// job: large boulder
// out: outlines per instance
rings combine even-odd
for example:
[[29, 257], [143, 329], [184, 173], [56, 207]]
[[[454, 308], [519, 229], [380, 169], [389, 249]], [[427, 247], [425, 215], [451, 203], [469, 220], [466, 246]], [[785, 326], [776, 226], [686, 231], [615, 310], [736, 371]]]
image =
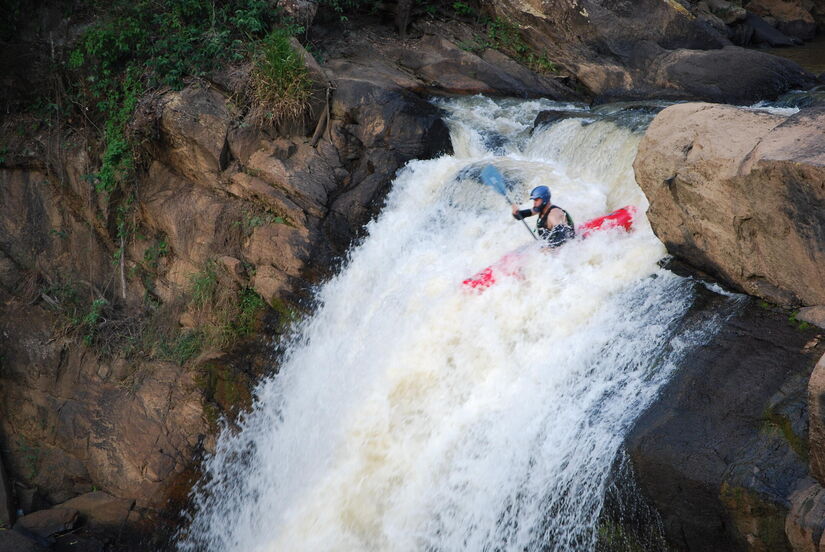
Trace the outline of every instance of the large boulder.
[[738, 289], [782, 305], [825, 305], [825, 133], [825, 108], [808, 108], [790, 117], [728, 106], [705, 104], [682, 104], [669, 107], [656, 116], [641, 143], [634, 165], [637, 181], [650, 201], [648, 216], [655, 232], [671, 253], [704, 272], [719, 278]]
[[101, 491], [94, 491], [79, 496], [62, 503], [57, 507], [76, 511], [79, 515], [80, 520], [86, 528], [96, 529], [118, 529], [122, 527], [128, 518], [135, 504], [134, 500], [118, 498]]
[[825, 350], [817, 329], [801, 329], [787, 319], [787, 313], [748, 300], [740, 311], [722, 323], [720, 331], [707, 344], [694, 350], [684, 359], [670, 383], [664, 387], [654, 404], [640, 417], [626, 442], [640, 487], [662, 515], [665, 534], [677, 550], [733, 552], [739, 550], [790, 551], [790, 542], [785, 530], [786, 517], [792, 508], [794, 513], [788, 525], [795, 541], [799, 535], [819, 533], [814, 520], [805, 518], [804, 508], [792, 505], [802, 500], [793, 494], [811, 485], [807, 466], [808, 462], [806, 384], [814, 364]]
[[785, 522], [785, 531], [794, 552], [819, 552], [823, 551], [821, 544], [825, 527], [825, 489], [813, 480], [803, 484], [790, 496], [791, 508]]
[[73, 529], [78, 521], [78, 512], [75, 510], [61, 507], [42, 510], [23, 516], [17, 520], [14, 526], [15, 530], [45, 538], [60, 533]]

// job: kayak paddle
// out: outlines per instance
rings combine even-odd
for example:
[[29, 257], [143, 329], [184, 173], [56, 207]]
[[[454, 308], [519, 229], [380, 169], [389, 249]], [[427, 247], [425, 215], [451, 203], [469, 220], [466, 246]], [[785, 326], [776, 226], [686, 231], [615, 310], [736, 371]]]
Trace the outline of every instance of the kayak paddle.
[[[505, 198], [509, 206], [514, 204], [508, 196], [504, 178], [498, 169], [492, 165], [488, 165], [480, 172], [480, 178], [483, 184], [489, 186]], [[539, 239], [528, 226], [524, 219], [520, 219], [528, 231], [535, 240]]]

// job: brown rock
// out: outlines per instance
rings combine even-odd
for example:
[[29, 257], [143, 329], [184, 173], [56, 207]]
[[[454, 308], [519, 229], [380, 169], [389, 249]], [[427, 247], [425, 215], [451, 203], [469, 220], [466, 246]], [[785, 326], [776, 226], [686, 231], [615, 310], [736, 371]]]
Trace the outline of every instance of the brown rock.
[[44, 538], [59, 533], [69, 530], [75, 527], [78, 519], [78, 511], [71, 508], [56, 507], [46, 510], [41, 510], [24, 516], [18, 519], [14, 526], [16, 530], [26, 531]]
[[192, 329], [196, 327], [197, 323], [194, 315], [191, 312], [187, 311], [181, 314], [179, 318], [179, 323], [182, 328], [187, 329]]
[[289, 289], [288, 278], [284, 273], [269, 265], [257, 266], [255, 275], [253, 279], [253, 287], [257, 293], [263, 297], [265, 301], [270, 304], [275, 300], [280, 298], [281, 294], [285, 291]]
[[231, 177], [231, 183], [227, 190], [239, 197], [259, 202], [270, 209], [275, 213], [293, 222], [301, 224], [306, 224], [306, 216], [303, 210], [282, 191], [261, 179], [239, 171]]
[[776, 20], [778, 30], [788, 35], [807, 40], [814, 38], [816, 31], [816, 23], [810, 11], [803, 6], [802, 0], [752, 0], [746, 5], [748, 10], [762, 17], [770, 17]]
[[414, 72], [416, 76], [424, 82], [429, 90], [457, 94], [487, 94], [498, 95], [505, 94], [531, 97], [540, 96], [549, 96], [563, 98], [571, 98], [571, 93], [553, 79], [540, 76], [527, 69], [500, 52], [488, 49], [480, 56], [462, 49], [447, 39], [431, 35], [425, 35], [411, 47], [398, 52], [399, 62], [402, 66]]
[[227, 135], [231, 118], [223, 95], [208, 87], [190, 86], [180, 91], [169, 92], [161, 100], [160, 128], [164, 145], [162, 153], [168, 164], [188, 179], [207, 187], [215, 186], [219, 173], [225, 166], [228, 161]]
[[217, 259], [218, 265], [222, 267], [223, 271], [235, 282], [238, 284], [242, 284], [244, 280], [245, 269], [241, 261], [233, 257], [227, 256], [222, 256]]
[[825, 484], [825, 355], [819, 361], [814, 369], [808, 384], [809, 432], [810, 463], [811, 475], [821, 484]]
[[825, 490], [816, 482], [808, 479], [808, 484], [791, 494], [790, 498], [791, 508], [785, 520], [785, 532], [794, 552], [820, 552], [820, 543], [825, 527]]
[[67, 508], [78, 512], [83, 523], [90, 528], [118, 528], [126, 521], [134, 505], [134, 500], [118, 498], [101, 491], [95, 491], [77, 497], [60, 504], [58, 508]]
[[807, 307], [799, 309], [795, 319], [815, 325], [821, 328], [825, 328], [825, 305], [816, 305], [818, 306]]
[[726, 0], [708, 0], [707, 3], [710, 9], [714, 15], [721, 19], [724, 23], [728, 25], [736, 23], [744, 19], [747, 13], [745, 9]]
[[655, 232], [672, 254], [746, 292], [783, 305], [815, 305], [825, 303], [825, 138], [821, 131], [825, 121], [825, 110], [807, 109], [789, 117], [731, 107], [706, 104], [681, 104], [664, 109], [654, 120], [641, 143], [634, 165], [637, 180], [650, 201], [648, 216]]

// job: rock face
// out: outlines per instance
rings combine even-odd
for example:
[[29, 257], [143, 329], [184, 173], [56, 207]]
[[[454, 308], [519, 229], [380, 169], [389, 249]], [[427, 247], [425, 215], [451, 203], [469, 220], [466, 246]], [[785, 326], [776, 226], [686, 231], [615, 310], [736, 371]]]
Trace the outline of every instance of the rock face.
[[[781, 311], [763, 307], [750, 299], [745, 307], [725, 323], [711, 342], [691, 353], [649, 410], [640, 418], [626, 442], [640, 486], [661, 513], [667, 538], [678, 550], [731, 552], [738, 550], [786, 551], [803, 539], [814, 542], [821, 531], [821, 519], [815, 520], [803, 503], [811, 505], [821, 496], [808, 475], [807, 406], [806, 385], [815, 361], [825, 352], [825, 336], [817, 329], [801, 329]], [[818, 446], [811, 440], [810, 452]]]
[[[467, 53], [448, 40], [425, 35], [411, 49], [372, 37], [382, 55], [363, 56], [364, 35], [334, 43], [324, 67], [313, 65], [312, 74], [325, 95], [304, 120], [272, 128], [252, 126], [233, 100], [232, 80], [216, 75], [176, 91], [164, 90], [142, 100], [130, 128], [144, 148], [141, 168], [133, 188], [104, 194], [94, 189], [95, 147], [80, 134], [11, 137], [0, 168], [0, 422], [2, 456], [17, 493], [2, 521], [11, 525], [15, 508], [45, 511], [54, 504], [77, 513], [84, 529], [114, 530], [165, 507], [175, 508], [188, 492], [196, 456], [213, 445], [216, 416], [236, 410], [251, 399], [251, 384], [272, 363], [264, 342], [278, 333], [289, 308], [284, 306], [321, 278], [378, 208], [396, 172], [410, 160], [432, 157], [451, 150], [449, 134], [439, 109], [423, 94], [446, 92], [537, 95], [568, 99], [579, 97], [556, 79], [539, 77], [500, 53]], [[192, 298], [198, 277], [234, 300], [253, 289], [269, 305], [254, 329], [267, 335], [223, 351], [216, 345], [188, 357], [186, 338], [201, 332], [208, 315]], [[92, 304], [101, 301], [105, 308], [86, 326]], [[0, 539], [21, 546], [17, 533]], [[310, 18], [311, 5], [295, 4]]]
[[706, 104], [683, 104], [669, 107], [657, 115], [642, 141], [634, 164], [637, 180], [650, 201], [648, 216], [655, 232], [673, 255], [739, 289], [781, 305], [825, 305], [825, 134], [825, 110], [818, 108], [805, 109], [790, 117], [732, 107]]
[[751, 0], [747, 6], [748, 10], [760, 16], [772, 18], [776, 23], [777, 29], [784, 34], [806, 40], [814, 38], [816, 31], [816, 23], [810, 11], [806, 9], [802, 0]]
[[810, 432], [809, 436], [811, 447], [811, 473], [821, 484], [825, 484], [825, 356], [816, 365], [808, 385], [808, 400], [810, 407]]
[[[794, 63], [761, 53], [731, 46], [725, 23], [713, 15], [720, 28], [703, 16], [710, 9], [692, 3], [655, 0], [624, 2], [613, 0], [593, 0], [544, 2], [539, 6], [513, 0], [495, 2], [491, 9], [503, 19], [517, 21], [530, 42], [537, 50], [550, 52], [553, 59], [560, 60], [593, 93], [606, 99], [623, 97], [648, 98], [698, 99], [717, 102], [748, 103], [775, 96], [789, 89], [808, 88], [814, 84], [814, 78]], [[716, 11], [734, 23], [740, 20], [743, 12], [715, 3]]]
[[41, 510], [22, 517], [15, 523], [14, 529], [23, 532], [45, 538], [55, 534], [64, 532], [72, 529], [77, 524], [78, 512], [75, 510], [67, 508], [53, 508], [46, 510]]

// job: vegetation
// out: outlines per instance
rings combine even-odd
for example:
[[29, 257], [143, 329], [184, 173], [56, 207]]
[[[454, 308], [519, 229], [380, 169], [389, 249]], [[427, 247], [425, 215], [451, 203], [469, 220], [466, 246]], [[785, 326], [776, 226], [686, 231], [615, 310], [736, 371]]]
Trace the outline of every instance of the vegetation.
[[478, 51], [489, 48], [499, 50], [529, 67], [536, 72], [544, 74], [550, 74], [559, 72], [559, 67], [550, 60], [545, 53], [538, 54], [525, 42], [517, 25], [501, 18], [497, 17], [492, 19], [480, 17], [479, 22], [483, 24], [486, 32], [485, 36], [476, 36], [474, 41], [461, 43], [461, 47], [470, 51]]
[[291, 36], [300, 28], [290, 27], [283, 27], [273, 31], [262, 40], [259, 51], [255, 56], [250, 85], [253, 101], [250, 117], [251, 121], [261, 126], [265, 124], [276, 124], [285, 119], [299, 118], [305, 111], [311, 96], [311, 81], [303, 58], [292, 46], [290, 42]]
[[[231, 347], [238, 342], [253, 335], [267, 306], [258, 293], [247, 287], [237, 289], [219, 284], [219, 269], [214, 261], [205, 264], [202, 270], [192, 276], [189, 291], [178, 300], [166, 305], [148, 303], [142, 313], [129, 314], [103, 298], [83, 291], [79, 282], [68, 281], [45, 287], [39, 292], [51, 309], [62, 316], [65, 322], [62, 333], [67, 336], [79, 336], [84, 344], [96, 347], [103, 356], [117, 356], [163, 360], [184, 364], [207, 348], [220, 349]], [[184, 312], [194, 313], [193, 327], [180, 328], [179, 321]], [[147, 249], [147, 254], [151, 260], [163, 249], [165, 241]]]

